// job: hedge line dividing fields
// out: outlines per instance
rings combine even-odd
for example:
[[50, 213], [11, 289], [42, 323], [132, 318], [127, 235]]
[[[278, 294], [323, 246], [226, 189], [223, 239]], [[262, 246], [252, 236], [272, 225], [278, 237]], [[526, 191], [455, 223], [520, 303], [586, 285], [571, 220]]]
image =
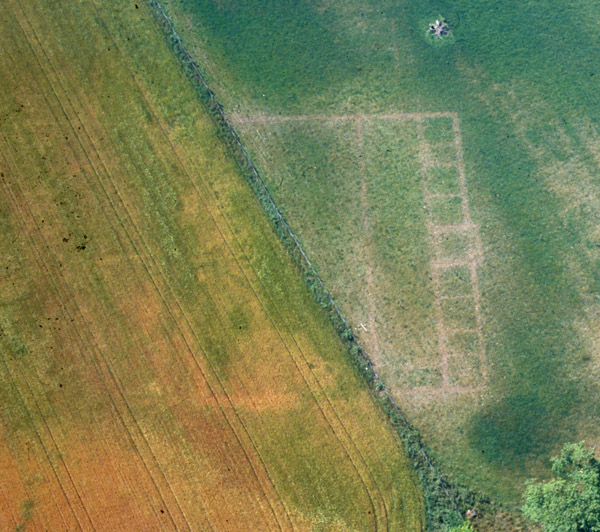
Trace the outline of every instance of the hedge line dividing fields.
[[[567, 440], [599, 441], [598, 408], [598, 282], [597, 211], [599, 202], [599, 103], [593, 80], [598, 38], [580, 27], [598, 19], [591, 3], [548, 2], [477, 6], [464, 2], [409, 3], [341, 1], [314, 3], [232, 1], [220, 3], [184, 0], [165, 0], [164, 6], [185, 45], [217, 96], [277, 204], [358, 337], [367, 348], [384, 383], [452, 478], [514, 508], [518, 507], [525, 478], [548, 475], [547, 460]], [[423, 182], [432, 182], [440, 194], [456, 195], [458, 158], [462, 160], [471, 223], [478, 231], [435, 236], [443, 253], [471, 255], [473, 268], [455, 268], [436, 281], [432, 272], [432, 246], [429, 216], [451, 226], [464, 209], [463, 199], [428, 201]], [[443, 118], [420, 126], [411, 120], [363, 123], [362, 135], [342, 116], [426, 115], [434, 114], [457, 116], [462, 149], [456, 150], [453, 125]], [[450, 316], [465, 333], [449, 342], [446, 350], [471, 354], [464, 364], [446, 356], [446, 377], [439, 367], [444, 355], [438, 334], [439, 315]], [[454, 41], [432, 48], [424, 35], [428, 20], [443, 15], [454, 27]], [[557, 30], [567, 47], [528, 28], [530, 20], [540, 20]], [[369, 310], [369, 285], [376, 288], [374, 312]], [[438, 161], [425, 172], [423, 162], [430, 156]], [[443, 303], [436, 302], [435, 285], [443, 289]], [[459, 380], [462, 392], [442, 384]], [[367, 172], [366, 187], [361, 186], [361, 164]], [[374, 315], [379, 341], [371, 340]], [[477, 291], [477, 309], [466, 300]], [[374, 256], [370, 272], [364, 256]]]
[[2, 242], [0, 333], [1, 356], [0, 528], [68, 530], [424, 530], [422, 492], [400, 440], [344, 353], [344, 347], [305, 285], [247, 183], [219, 137], [219, 132], [145, 4], [89, 1], [56, 5], [10, 0], [1, 12], [0, 167]]

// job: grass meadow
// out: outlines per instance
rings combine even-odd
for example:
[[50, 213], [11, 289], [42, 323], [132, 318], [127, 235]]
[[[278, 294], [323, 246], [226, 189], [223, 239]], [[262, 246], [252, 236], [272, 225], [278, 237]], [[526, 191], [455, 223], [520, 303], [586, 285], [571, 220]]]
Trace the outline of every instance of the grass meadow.
[[[166, 0], [165, 5], [183, 39], [241, 135], [279, 205], [401, 404], [451, 476], [510, 505], [518, 505], [525, 478], [548, 474], [548, 459], [565, 441], [585, 439], [589, 444], [600, 443], [599, 402], [600, 234], [598, 229], [600, 146], [597, 82], [599, 16], [592, 1], [415, 2], [335, 0], [328, 2]], [[341, 115], [456, 113], [460, 129], [460, 151], [447, 120], [365, 119], [361, 131]], [[425, 37], [426, 24], [441, 15], [449, 20], [454, 39], [439, 44]], [[458, 266], [434, 275], [432, 266], [439, 251], [472, 258], [473, 269]], [[468, 202], [471, 232], [442, 235], [436, 227], [464, 220], [464, 196]], [[456, 334], [445, 334], [445, 353], [440, 352], [439, 327], [449, 318]], [[456, 176], [461, 164], [466, 184], [466, 197]]]
[[244, 177], [217, 136], [217, 128], [145, 4], [88, 1], [60, 3], [8, 0], [0, 13], [0, 257], [0, 530], [319, 530], [325, 532], [375, 529], [424, 530], [423, 494], [400, 441], [346, 355], [322, 309], [318, 308]]

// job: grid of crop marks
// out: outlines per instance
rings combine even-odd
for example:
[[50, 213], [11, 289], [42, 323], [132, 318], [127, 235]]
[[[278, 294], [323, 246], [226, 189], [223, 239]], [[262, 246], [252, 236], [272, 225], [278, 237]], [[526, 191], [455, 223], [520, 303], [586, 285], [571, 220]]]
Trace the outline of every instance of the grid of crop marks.
[[[456, 113], [406, 113], [234, 117], [233, 122], [243, 127], [293, 122], [343, 122], [355, 126], [358, 152], [364, 151], [363, 127], [378, 121], [412, 121], [417, 127], [418, 152], [427, 229], [431, 254], [430, 273], [435, 300], [433, 309], [436, 321], [439, 382], [414, 386], [414, 391], [425, 392], [424, 388], [448, 392], [471, 392], [482, 388], [487, 380], [478, 273], [478, 267], [483, 261], [482, 247], [477, 225], [473, 222], [470, 211], [459, 118]], [[369, 220], [366, 156], [358, 159], [360, 175], [361, 234], [364, 265], [368, 318], [367, 322], [352, 324], [369, 336], [368, 349], [376, 362], [380, 357], [380, 348], [374, 280], [373, 230]]]

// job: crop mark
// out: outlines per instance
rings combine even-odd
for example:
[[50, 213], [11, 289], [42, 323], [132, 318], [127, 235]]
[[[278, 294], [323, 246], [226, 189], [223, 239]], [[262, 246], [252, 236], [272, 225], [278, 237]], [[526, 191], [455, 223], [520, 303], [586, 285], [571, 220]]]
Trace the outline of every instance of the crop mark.
[[[2, 504], [3, 513], [0, 513], [0, 519], [5, 523], [3, 516], [9, 516], [12, 522], [11, 526], [16, 527], [19, 522], [19, 517], [15, 513], [13, 505], [9, 504], [5, 504], [4, 501], [9, 501], [8, 497], [5, 495], [7, 484], [6, 486], [0, 483], [0, 504]], [[7, 470], [3, 468], [3, 472], [6, 471], [4, 474], [4, 478], [11, 478]], [[26, 493], [28, 493], [27, 489], [25, 488]]]
[[456, 114], [445, 112], [429, 112], [399, 113], [375, 113], [323, 114], [301, 115], [257, 115], [253, 116], [231, 115], [231, 121], [235, 123], [275, 123], [301, 121], [335, 121], [382, 120], [402, 120], [406, 121], [417, 120], [417, 121], [430, 118], [452, 118]]
[[399, 389], [397, 393], [402, 396], [414, 398], [425, 397], [428, 402], [434, 399], [446, 398], [452, 395], [469, 395], [467, 394], [479, 395], [485, 391], [485, 386], [477, 386], [455, 385], [451, 384], [447, 386], [434, 386], [430, 385]]
[[[27, 404], [26, 398], [20, 386], [17, 385], [17, 380], [4, 357], [0, 357], [2, 361], [8, 376], [9, 384], [14, 390], [19, 400], [32, 431], [35, 435], [35, 440], [30, 440], [31, 446], [36, 446], [36, 439], [56, 481], [67, 507], [74, 519], [78, 529], [83, 531], [89, 527], [93, 527], [84, 506], [84, 510], [86, 519], [81, 520], [73, 505], [72, 499], [67, 492], [70, 487], [74, 490], [78, 499], [81, 500], [75, 486], [71, 484], [72, 479], [69, 473], [54, 439], [50, 436], [55, 448], [45, 443], [40, 430], [37, 428], [31, 408]], [[62, 469], [67, 470], [68, 481], [64, 483], [59, 472]], [[59, 505], [58, 508], [59, 512], [66, 526], [68, 522]], [[52, 458], [53, 453], [58, 456], [60, 464], [57, 467]], [[39, 405], [34, 399], [35, 405], [39, 413]], [[39, 465], [38, 453], [35, 453], [36, 459]], [[47, 424], [44, 423], [44, 427], [49, 430]], [[5, 183], [3, 177], [1, 182]], [[30, 387], [27, 387], [31, 393]]]
[[[66, 91], [63, 86], [65, 94], [75, 116], [82, 125], [83, 131], [88, 138], [93, 150], [100, 161], [100, 165], [104, 170], [108, 179], [115, 191], [121, 205], [127, 213], [126, 217], [133, 226], [133, 233], [141, 240], [140, 248], [145, 249], [149, 260], [156, 266], [156, 261], [152, 255], [150, 250], [147, 246], [137, 228], [126, 206], [126, 204], [113, 181], [107, 168], [95, 147], [93, 142], [87, 133], [87, 131]], [[229, 425], [233, 433], [240, 443], [240, 447], [245, 454], [249, 464], [262, 488], [264, 488], [261, 477], [258, 473], [259, 468], [254, 463], [245, 447], [240, 440], [241, 436], [237, 433], [239, 429], [234, 428], [231, 421], [226, 413], [230, 406], [235, 413], [230, 397], [225, 390], [222, 394], [213, 394], [217, 400], [224, 418]], [[92, 167], [108, 200], [116, 214], [118, 219], [133, 247], [139, 256], [141, 261], [153, 282], [165, 306], [167, 312], [172, 318], [178, 328], [181, 329], [181, 326], [166, 301], [164, 295], [160, 289], [158, 289], [157, 282], [154, 275], [151, 273], [145, 260], [133, 241], [130, 233], [125, 228], [121, 218], [118, 214], [114, 204], [110, 198], [94, 165], [92, 163]], [[189, 352], [197, 367], [198, 361], [193, 353], [188, 339], [182, 330], [183, 337]], [[211, 390], [214, 385], [209, 382], [206, 378], [205, 369], [200, 369], [200, 373], [204, 378]], [[219, 395], [225, 396], [225, 402], [229, 404], [224, 407], [219, 399]], [[262, 460], [250, 438], [251, 443], [249, 447], [253, 449], [257, 454], [261, 463]], [[238, 420], [243, 428], [242, 430], [247, 432], [243, 422], [239, 418]], [[183, 312], [177, 299], [174, 299], [176, 306]], [[184, 315], [186, 324], [191, 327], [188, 318]], [[272, 507], [272, 501], [267, 497], [268, 504]], [[192, 330], [192, 336], [196, 336], [195, 332]], [[236, 412], [233, 416], [239, 417]], [[222, 386], [218, 378], [217, 379], [218, 383]], [[52, 68], [52, 62], [48, 62]], [[199, 341], [197, 342], [202, 351]], [[165, 273], [159, 272], [161, 274], [164, 276]], [[79, 136], [74, 132], [76, 137]], [[59, 83], [62, 83], [59, 78]], [[182, 514], [185, 520], [185, 515]]]
[[[17, 384], [16, 380], [3, 357], [2, 359], [11, 383], [27, 413], [28, 420], [43, 451], [43, 453], [53, 473], [62, 494], [80, 530], [93, 529], [93, 525], [89, 515], [68, 469], [63, 459], [59, 448], [47, 425], [43, 416], [40, 416], [49, 438], [52, 442], [52, 445], [45, 444], [41, 432], [34, 421], [31, 409], [27, 405], [25, 394]], [[19, 203], [13, 193], [8, 186], [6, 179], [2, 176], [1, 180], [6, 190], [6, 197], [10, 199], [15, 206], [15, 213], [23, 212], [18, 208]], [[80, 503], [84, 514], [84, 518], [80, 517], [74, 507], [73, 502], [73, 497], [67, 493], [67, 489], [72, 489], [75, 493], [75, 500]], [[68, 480], [66, 482], [62, 481], [59, 474], [59, 469], [65, 469]], [[53, 450], [57, 457], [58, 456], [60, 467], [56, 466], [51, 456]], [[10, 169], [10, 166], [0, 145], [0, 156], [3, 156], [6, 167]], [[32, 399], [38, 412], [41, 412], [39, 405], [33, 395]], [[31, 396], [31, 389], [27, 382], [27, 388]], [[26, 232], [25, 225], [23, 221], [23, 231]]]
[[[455, 165], [458, 172], [459, 194], [432, 194], [429, 185], [429, 170], [441, 166], [448, 167], [454, 164], [445, 162], [441, 164], [432, 156], [432, 147], [425, 134], [425, 122], [430, 117], [423, 117], [417, 120], [417, 130], [419, 141], [419, 158], [421, 166], [424, 199], [429, 218], [427, 225], [429, 231], [432, 250], [431, 271], [435, 301], [435, 310], [437, 317], [438, 342], [443, 388], [453, 387], [448, 368], [450, 358], [458, 356], [467, 357], [467, 354], [452, 353], [448, 346], [449, 336], [460, 333], [471, 332], [477, 335], [478, 341], [476, 353], [471, 353], [479, 358], [483, 382], [487, 382], [487, 376], [479, 290], [477, 274], [477, 267], [483, 260], [482, 248], [477, 226], [472, 222], [467, 191], [459, 120], [457, 114], [451, 113], [453, 139], [456, 155]], [[447, 269], [463, 266], [469, 269], [472, 294], [461, 294], [463, 299], [472, 299], [475, 318], [475, 327], [464, 327], [450, 326], [446, 324], [450, 317], [443, 307], [443, 300], [450, 301], [462, 298], [456, 297], [442, 296], [441, 275]], [[447, 199], [460, 197], [461, 207], [461, 221], [457, 223], [436, 223], [432, 218], [433, 200], [438, 198]], [[445, 257], [440, 244], [441, 237], [451, 234], [463, 235], [468, 239], [471, 249], [461, 258], [456, 259]]]
[[363, 119], [359, 117], [356, 121], [358, 154], [361, 189], [360, 197], [361, 201], [362, 221], [362, 227], [363, 231], [362, 240], [362, 255], [365, 266], [366, 294], [368, 310], [368, 319], [369, 327], [368, 332], [372, 349], [372, 353], [376, 360], [380, 361], [380, 350], [378, 338], [376, 315], [376, 303], [374, 293], [373, 268], [373, 245], [371, 232], [368, 215], [368, 196], [366, 174], [366, 164], [363, 152], [364, 147], [363, 130]]
[[[430, 264], [438, 341], [439, 361], [442, 378], [442, 387], [448, 390], [457, 390], [462, 387], [453, 382], [449, 370], [449, 362], [453, 359], [468, 361], [469, 356], [478, 359], [481, 370], [480, 382], [483, 387], [487, 381], [487, 372], [481, 310], [481, 301], [477, 269], [483, 260], [482, 246], [477, 226], [472, 220], [468, 198], [459, 118], [455, 112], [418, 112], [414, 113], [378, 113], [283, 115], [232, 116], [232, 122], [240, 124], [261, 124], [312, 121], [332, 122], [339, 121], [354, 122], [357, 129], [358, 152], [363, 151], [363, 124], [370, 120], [416, 121], [419, 145], [418, 153], [422, 177], [423, 195], [428, 218], [426, 223], [429, 234], [432, 256]], [[358, 164], [361, 180], [360, 202], [362, 211], [363, 249], [368, 312], [369, 333], [372, 345], [372, 354], [377, 361], [381, 357], [377, 331], [373, 273], [372, 236], [368, 219], [368, 202], [365, 161], [361, 152]], [[427, 139], [425, 132], [427, 121], [440, 118], [452, 119], [452, 147], [455, 159], [451, 161], [435, 159], [431, 144]], [[462, 267], [468, 269], [471, 293], [452, 296], [443, 295], [441, 277], [448, 269]], [[446, 324], [450, 317], [444, 309], [445, 302], [472, 300], [472, 309], [475, 322], [473, 328]], [[457, 172], [457, 192], [448, 193], [431, 191], [428, 185], [429, 171], [434, 168], [449, 169], [455, 168]], [[456, 200], [460, 205], [460, 220], [454, 223], [443, 220], [436, 220], [431, 217], [433, 203]], [[461, 333], [474, 333], [477, 337], [477, 350], [467, 353], [453, 352], [448, 345], [450, 337]], [[452, 235], [464, 236], [468, 243], [468, 249], [460, 258], [445, 256], [441, 240]], [[465, 391], [481, 389], [476, 387], [464, 386]], [[428, 387], [418, 387], [423, 390]]]

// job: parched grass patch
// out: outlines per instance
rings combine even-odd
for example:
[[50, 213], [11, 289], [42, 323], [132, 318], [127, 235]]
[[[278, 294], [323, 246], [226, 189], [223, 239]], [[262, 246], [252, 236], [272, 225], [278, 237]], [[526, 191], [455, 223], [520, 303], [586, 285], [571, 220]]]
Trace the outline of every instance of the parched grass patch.
[[[370, 143], [368, 131], [363, 138], [374, 164], [370, 218], [375, 218], [377, 280], [382, 296], [376, 313], [384, 351], [397, 353], [381, 365], [384, 380], [402, 401], [403, 409], [430, 442], [444, 466], [456, 477], [517, 508], [525, 478], [546, 474], [547, 460], [572, 434], [600, 443], [597, 339], [600, 285], [597, 274], [598, 153], [597, 83], [592, 66], [599, 56], [595, 29], [600, 19], [592, 0], [504, 3], [500, 11], [495, 3], [455, 4], [444, 0], [433, 9], [421, 3], [382, 1], [375, 7], [356, 0], [337, 0], [305, 9], [271, 1], [260, 6], [250, 0], [217, 3], [186, 0], [165, 0], [186, 42], [200, 52], [194, 58], [208, 72], [227, 113], [234, 115], [333, 115], [376, 112], [456, 112], [462, 137], [464, 171], [471, 216], [481, 235], [482, 256], [477, 268], [490, 385], [482, 392], [440, 397], [404, 393], [409, 367], [433, 367], [436, 349], [431, 287], [427, 279], [430, 253], [423, 200], [411, 180], [421, 172], [417, 157], [416, 174], [389, 170], [408, 160], [406, 145], [393, 139], [401, 128]], [[367, 316], [364, 260], [339, 264], [319, 262], [320, 246], [310, 247], [310, 217], [321, 215], [309, 207], [303, 225], [298, 211], [288, 217], [329, 285], [339, 278], [354, 279], [358, 286], [345, 288], [358, 298], [341, 302], [344, 313], [358, 326]], [[256, 131], [244, 129], [244, 142], [253, 155], [273, 149], [273, 157], [257, 164], [273, 191], [279, 182], [268, 178], [289, 164], [278, 142], [290, 151], [314, 150], [303, 142], [305, 131], [268, 143], [261, 138], [268, 126]], [[437, 119], [423, 118], [428, 149], [443, 151], [453, 143], [448, 119], [430, 129]], [[448, 17], [452, 40], [427, 39], [427, 25], [439, 17]], [[340, 234], [337, 224], [322, 224], [316, 242], [333, 249]], [[277, 199], [287, 215], [303, 188], [283, 189]], [[448, 279], [448, 293], [471, 292], [469, 275]], [[562, 39], [547, 39], [531, 29], [531, 19], [553, 29]], [[345, 219], [347, 204], [332, 202], [325, 217]], [[355, 236], [352, 253], [359, 257], [363, 236], [360, 227], [348, 225]], [[437, 193], [454, 193], [451, 176], [440, 176]], [[448, 151], [438, 158], [456, 167], [455, 157]], [[328, 162], [319, 157], [317, 165], [327, 174]], [[404, 149], [398, 162], [389, 154]], [[354, 172], [345, 175], [354, 184]], [[328, 226], [336, 233], [328, 238]]]

